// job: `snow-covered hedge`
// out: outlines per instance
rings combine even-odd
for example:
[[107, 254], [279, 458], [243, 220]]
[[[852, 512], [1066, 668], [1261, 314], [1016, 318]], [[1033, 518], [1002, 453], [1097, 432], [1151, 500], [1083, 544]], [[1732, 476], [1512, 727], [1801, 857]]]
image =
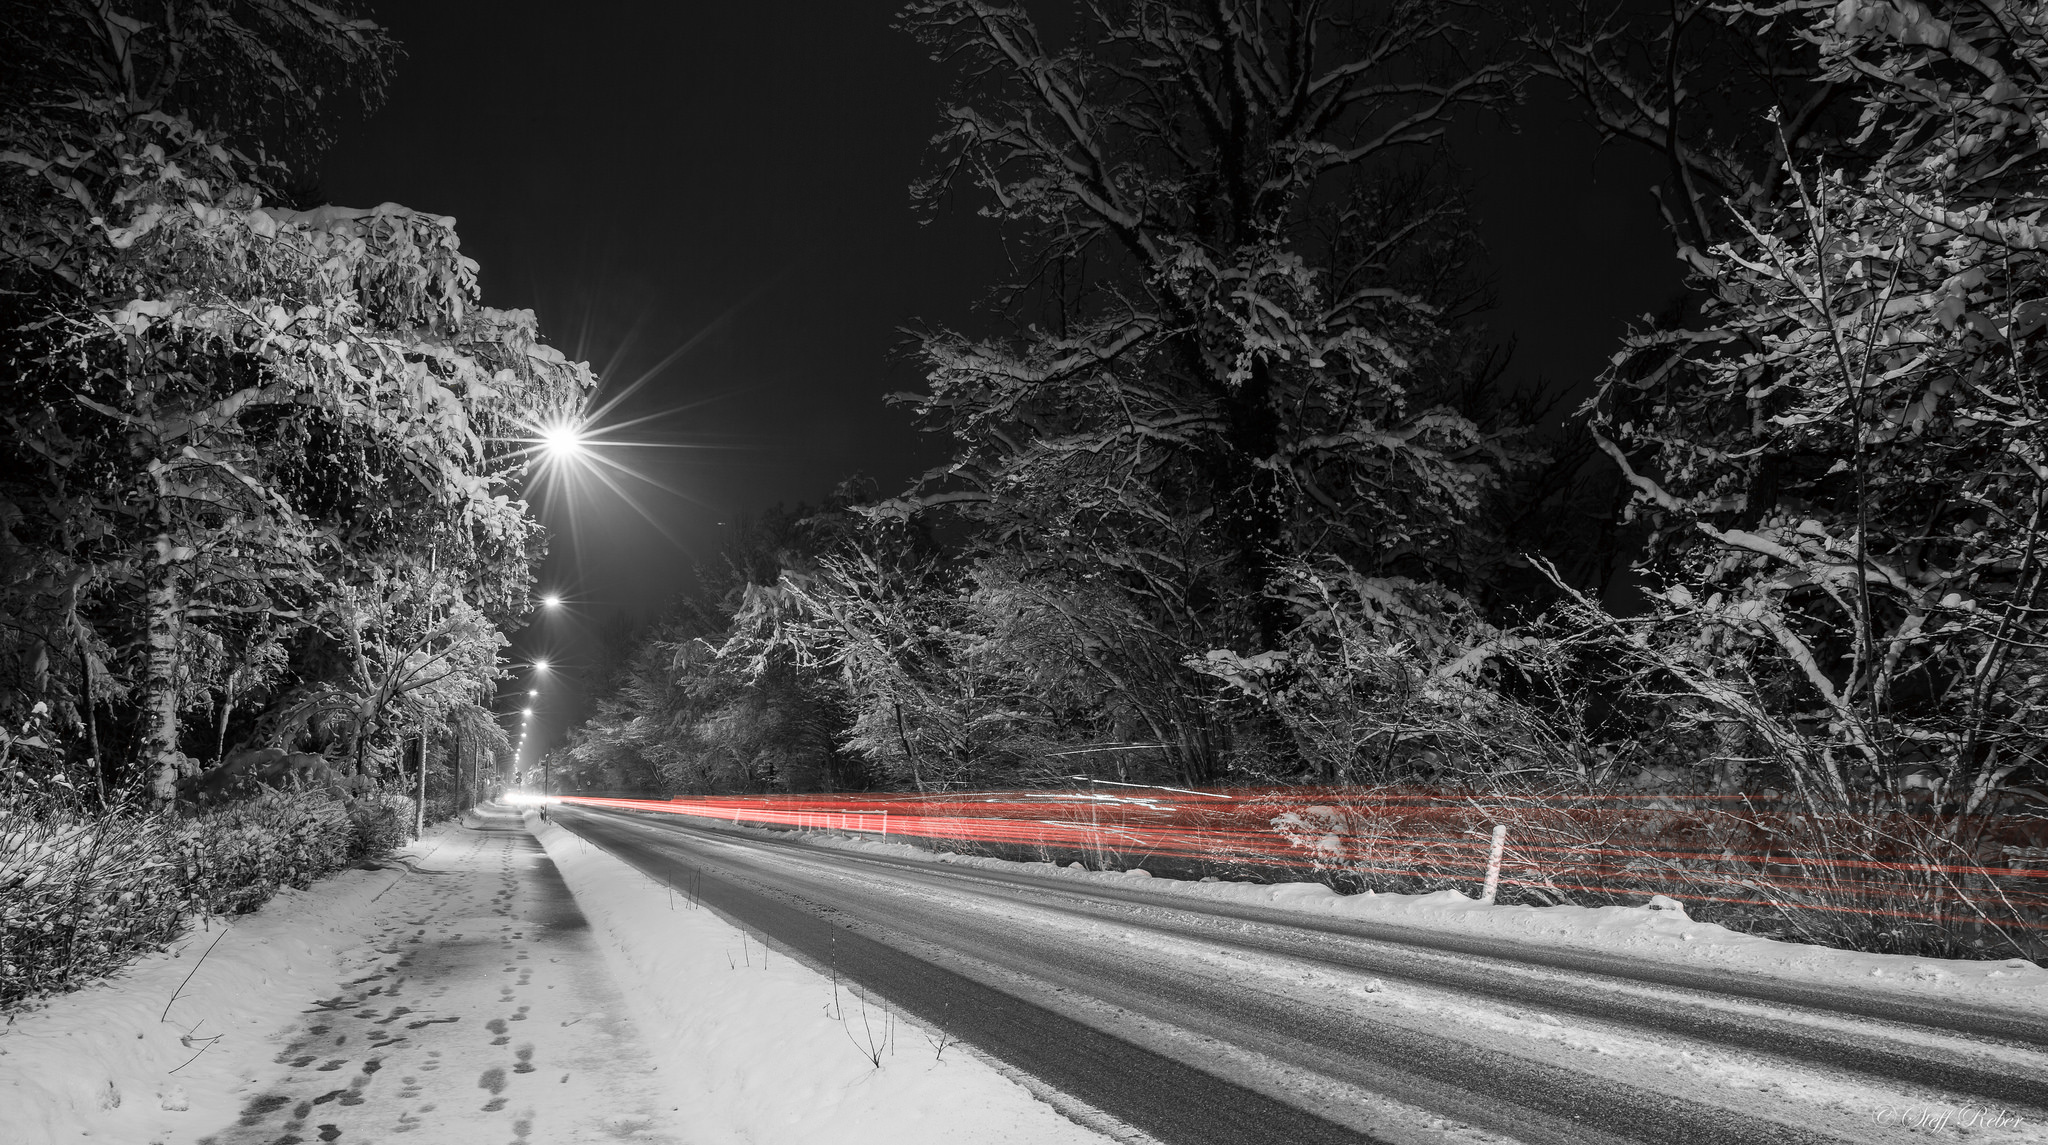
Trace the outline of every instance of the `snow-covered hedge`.
[[0, 1007], [77, 986], [113, 972], [138, 954], [169, 942], [196, 916], [254, 911], [284, 885], [301, 887], [358, 859], [382, 854], [404, 841], [413, 818], [411, 800], [387, 794], [344, 805], [318, 792], [271, 792], [197, 817], [123, 814], [91, 819], [52, 814], [35, 816], [0, 811]]

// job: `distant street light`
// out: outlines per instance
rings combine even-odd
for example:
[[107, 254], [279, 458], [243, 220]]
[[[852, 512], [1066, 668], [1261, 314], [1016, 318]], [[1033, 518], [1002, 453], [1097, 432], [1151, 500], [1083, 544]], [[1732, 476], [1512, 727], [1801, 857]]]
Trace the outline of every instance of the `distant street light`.
[[563, 602], [562, 598], [556, 594], [547, 594], [542, 599], [542, 606], [551, 610], [562, 606]]
[[537, 690], [529, 690], [528, 697], [537, 697], [538, 693]]
[[549, 670], [549, 662], [545, 658], [534, 660], [533, 665], [535, 670], [544, 672]]

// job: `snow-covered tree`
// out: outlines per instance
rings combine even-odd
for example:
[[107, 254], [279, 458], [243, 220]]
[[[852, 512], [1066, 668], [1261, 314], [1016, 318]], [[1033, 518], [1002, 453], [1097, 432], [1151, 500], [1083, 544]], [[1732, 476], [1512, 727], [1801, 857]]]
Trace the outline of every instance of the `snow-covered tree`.
[[[1514, 94], [1508, 65], [1470, 62], [1461, 5], [1434, 0], [1332, 5], [1266, 0], [1204, 4], [1151, 0], [1083, 5], [1063, 44], [1048, 42], [1022, 7], [979, 0], [931, 0], [907, 8], [904, 23], [963, 77], [935, 142], [939, 171], [917, 189], [926, 203], [968, 193], [1005, 226], [1023, 273], [1004, 299], [1014, 330], [990, 339], [939, 330], [922, 337], [930, 388], [905, 398], [927, 428], [953, 435], [956, 457], [887, 511], [949, 511], [975, 522], [981, 552], [1010, 554], [1030, 579], [1097, 585], [1132, 600], [1175, 658], [1225, 644], [1274, 646], [1292, 625], [1277, 572], [1293, 556], [1330, 556], [1370, 575], [1466, 583], [1481, 495], [1507, 458], [1497, 442], [1452, 403], [1472, 365], [1452, 328], [1470, 298], [1465, 230], [1436, 146], [1454, 117], [1504, 105]], [[1198, 778], [1212, 766], [1204, 729], [1184, 725], [1171, 736], [1197, 753], [1183, 764]]]
[[757, 607], [790, 565], [810, 567], [814, 550], [834, 551], [855, 524], [837, 495], [821, 511], [775, 509], [740, 519], [718, 560], [698, 565], [695, 587], [676, 601], [668, 614], [639, 634], [616, 633], [612, 667], [605, 671], [589, 717], [572, 736], [567, 759], [582, 772], [621, 787], [655, 786], [690, 793], [777, 790], [833, 790], [868, 786], [871, 775], [840, 743], [847, 724], [847, 696], [835, 674], [800, 660], [782, 640], [788, 633], [754, 626], [764, 615]]
[[[1841, 85], [1824, 76], [1812, 43], [1787, 31], [1786, 18], [1815, 4], [1763, 5], [1688, 0], [1657, 7], [1632, 7], [1580, 0], [1527, 0], [1506, 17], [1525, 31], [1534, 72], [1566, 85], [1604, 141], [1647, 148], [1663, 161], [1660, 182], [1650, 189], [1684, 258], [1697, 269], [1710, 247], [1738, 236], [1742, 222], [1778, 205], [1789, 172], [1788, 153], [1807, 163], [1842, 147], [1853, 132], [1853, 107]], [[1776, 108], [1779, 117], [1767, 122], [1761, 112]]]
[[959, 645], [965, 637], [947, 567], [940, 558], [904, 544], [882, 544], [824, 556], [807, 569], [783, 571], [774, 585], [746, 584], [717, 657], [757, 681], [793, 670], [834, 676], [853, 716], [844, 742], [888, 778], [921, 789], [949, 789], [994, 770], [989, 755], [999, 750], [1001, 717], [961, 659]]
[[374, 751], [389, 751], [382, 734], [394, 730], [407, 734], [448, 724], [454, 711], [473, 707], [480, 688], [495, 678], [499, 653], [510, 641], [434, 567], [375, 569], [365, 584], [342, 587], [331, 608], [350, 656], [350, 679], [331, 685], [349, 719], [359, 771]]
[[907, 25], [963, 73], [960, 101], [945, 112], [938, 174], [918, 188], [925, 201], [975, 188], [987, 214], [1008, 223], [1031, 276], [1013, 298], [1042, 308], [1011, 337], [982, 341], [943, 331], [924, 338], [931, 389], [909, 400], [929, 427], [955, 435], [960, 455], [906, 504], [960, 508], [995, 531], [1109, 571], [1171, 612], [1206, 618], [1249, 607], [1271, 637], [1282, 622], [1263, 592], [1276, 561], [1292, 550], [1332, 551], [1363, 568], [1439, 574], [1497, 456], [1470, 420], [1435, 402], [1456, 370], [1445, 310], [1462, 302], [1456, 197], [1438, 182], [1387, 175], [1409, 159], [1426, 160], [1453, 116], [1505, 102], [1512, 88], [1504, 65], [1464, 65], [1456, 5], [1421, 0], [1385, 5], [1119, 3], [1087, 6], [1066, 47], [1047, 45], [1023, 9], [971, 0], [912, 5]]
[[373, 95], [392, 47], [375, 25], [299, 0], [249, 0], [241, 4], [165, 4], [132, 16], [111, 5], [55, 5], [44, 18], [47, 58], [12, 79], [23, 101], [0, 116], [0, 278], [5, 279], [9, 453], [34, 460], [5, 487], [11, 612], [40, 622], [11, 630], [22, 657], [75, 648], [81, 666], [78, 722], [97, 738], [96, 702], [133, 696], [140, 750], [162, 799], [196, 764], [181, 747], [181, 714], [230, 682], [222, 667], [320, 628], [346, 644], [350, 596], [437, 552], [466, 597], [442, 606], [442, 617], [480, 608], [501, 619], [523, 608], [536, 531], [512, 484], [521, 469], [516, 442], [544, 418], [573, 415], [591, 381], [587, 370], [539, 342], [532, 314], [479, 306], [475, 263], [461, 254], [452, 220], [397, 207], [288, 209], [270, 202], [286, 170], [242, 151], [265, 126], [315, 124], [322, 73], [360, 67]]
[[[1852, 809], [1889, 804], [1910, 788], [1932, 788], [1938, 806], [1966, 818], [1996, 807], [2003, 788], [2040, 773], [2048, 729], [2048, 617], [2041, 611], [2048, 475], [2044, 345], [2048, 298], [2042, 221], [2048, 78], [2048, 6], [2037, 2], [1939, 3], [1914, 0], [1845, 0], [1746, 6], [1751, 27], [1813, 51], [1813, 90], [1772, 114], [1778, 179], [1727, 211], [1724, 242], [1686, 252], [1707, 295], [1700, 324], [1633, 337], [1589, 408], [1601, 446], [1623, 470], [1653, 536], [1644, 569], [1658, 593], [1647, 616], [1619, 621], [1587, 606], [1580, 618], [1612, 632], [1625, 656], [1700, 725], [1721, 729], [1715, 771], [1731, 787], [1758, 764], [1817, 808]], [[1854, 133], [1825, 148], [1803, 133], [1797, 110], [1826, 93], [1855, 111]]]

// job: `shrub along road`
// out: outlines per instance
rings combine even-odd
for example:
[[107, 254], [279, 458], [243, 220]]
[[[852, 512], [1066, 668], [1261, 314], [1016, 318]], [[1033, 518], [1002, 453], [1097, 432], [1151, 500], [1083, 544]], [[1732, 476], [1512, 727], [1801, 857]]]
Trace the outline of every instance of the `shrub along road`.
[[1927, 1011], [1807, 990], [1795, 994], [1658, 970], [1632, 975], [1623, 959], [1518, 956], [1513, 946], [1405, 945], [1365, 924], [1318, 920], [1035, 877], [801, 847], [680, 821], [559, 807], [557, 817], [573, 831], [822, 969], [863, 983], [921, 1020], [1165, 1142], [1400, 1140], [1469, 1128], [1530, 1141], [1780, 1142], [1921, 1139], [1903, 1121], [1912, 1106], [1993, 1112], [1972, 1139], [2024, 1141], [2048, 1122], [2048, 1029], [1954, 1012], [1930, 1023]]

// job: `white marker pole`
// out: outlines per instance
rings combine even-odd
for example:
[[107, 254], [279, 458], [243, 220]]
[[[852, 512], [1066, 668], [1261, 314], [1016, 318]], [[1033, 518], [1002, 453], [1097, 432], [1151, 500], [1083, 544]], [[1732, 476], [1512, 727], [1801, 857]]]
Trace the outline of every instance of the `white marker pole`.
[[1490, 854], [1480, 901], [1487, 904], [1494, 904], [1496, 896], [1507, 828], [1503, 825], [1496, 825], [1493, 830]]

